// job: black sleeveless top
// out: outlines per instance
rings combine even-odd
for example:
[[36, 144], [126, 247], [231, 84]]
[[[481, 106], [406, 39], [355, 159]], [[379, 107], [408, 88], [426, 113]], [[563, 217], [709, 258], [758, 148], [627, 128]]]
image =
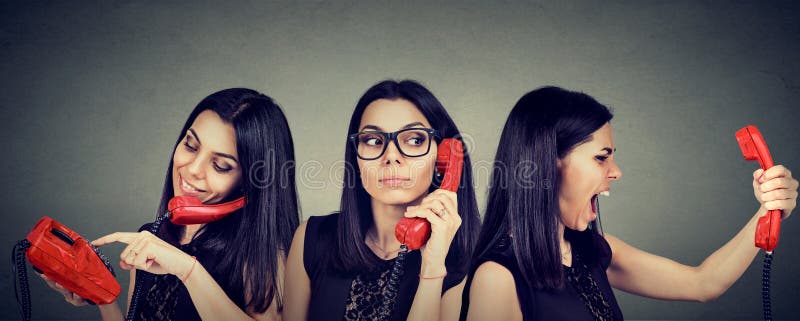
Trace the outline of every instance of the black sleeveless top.
[[[142, 281], [139, 277], [143, 272], [137, 271], [136, 283], [144, 282], [140, 296], [137, 301], [137, 306], [135, 320], [147, 321], [152, 320], [169, 321], [202, 320], [194, 306], [187, 289], [178, 277], [170, 274], [159, 275], [151, 274]], [[197, 258], [197, 262], [205, 267], [212, 267], [219, 261], [216, 256], [200, 251], [196, 248], [198, 241], [202, 236], [202, 234], [190, 242], [179, 247], [184, 252]], [[140, 227], [139, 231], [150, 230], [151, 222]], [[215, 280], [222, 280], [221, 276], [213, 274], [212, 269], [207, 269]]]
[[466, 320], [467, 311], [469, 306], [469, 291], [474, 274], [480, 264], [490, 261], [497, 263], [509, 270], [513, 275], [517, 294], [524, 321], [545, 320], [593, 321], [600, 320], [623, 320], [623, 316], [607, 278], [606, 271], [611, 262], [612, 252], [604, 237], [591, 230], [582, 232], [568, 231], [567, 234], [572, 246], [572, 267], [563, 266], [565, 279], [563, 288], [555, 290], [534, 289], [527, 284], [521, 274], [510, 242], [508, 237], [502, 239], [491, 249], [479, 257], [474, 266], [471, 268], [462, 299], [461, 320]]
[[[328, 320], [375, 320], [378, 315], [378, 309], [382, 304], [387, 282], [395, 259], [385, 261], [374, 271], [362, 271], [358, 273], [348, 274], [336, 272], [332, 266], [323, 262], [326, 252], [333, 250], [337, 228], [338, 213], [322, 216], [311, 216], [307, 222], [304, 243], [304, 266], [310, 279], [311, 293], [307, 321]], [[404, 273], [398, 284], [397, 300], [391, 320], [406, 320], [418, 287], [421, 264], [420, 251], [409, 251], [404, 262]], [[462, 281], [466, 275], [466, 267], [447, 266], [447, 275], [444, 280], [442, 294]]]

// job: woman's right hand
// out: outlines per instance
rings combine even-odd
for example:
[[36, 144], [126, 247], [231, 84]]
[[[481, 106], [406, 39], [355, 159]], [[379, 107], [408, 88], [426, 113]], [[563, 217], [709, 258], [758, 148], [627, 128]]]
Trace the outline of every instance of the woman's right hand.
[[404, 216], [407, 217], [419, 217], [427, 219], [431, 225], [431, 235], [429, 241], [420, 249], [424, 268], [428, 262], [443, 269], [445, 265], [445, 260], [450, 248], [450, 245], [454, 238], [462, 222], [458, 208], [457, 193], [443, 189], [438, 189], [424, 197], [420, 205], [414, 206], [408, 206]]
[[84, 306], [88, 305], [88, 302], [79, 296], [72, 292], [68, 290], [53, 280], [42, 274], [37, 273], [50, 287], [63, 295], [66, 301], [75, 306]]

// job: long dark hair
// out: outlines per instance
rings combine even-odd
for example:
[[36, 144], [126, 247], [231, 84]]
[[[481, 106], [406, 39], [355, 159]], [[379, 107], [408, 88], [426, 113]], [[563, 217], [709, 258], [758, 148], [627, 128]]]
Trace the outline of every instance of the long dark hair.
[[[370, 197], [361, 183], [355, 148], [346, 140], [344, 182], [335, 243], [337, 249], [331, 257], [334, 268], [342, 272], [355, 272], [376, 268], [380, 262], [374, 256], [364, 242], [366, 230], [373, 224]], [[441, 104], [431, 92], [420, 84], [411, 80], [396, 81], [387, 80], [374, 85], [365, 92], [356, 104], [348, 129], [348, 134], [356, 133], [366, 106], [379, 99], [403, 99], [413, 103], [426, 118], [434, 129], [438, 130], [442, 138], [461, 138], [460, 132]], [[451, 244], [446, 260], [447, 266], [464, 266], [468, 263], [477, 238], [480, 221], [475, 195], [469, 154], [465, 146], [464, 164], [460, 185], [457, 191], [458, 209], [462, 223]], [[433, 183], [428, 191], [433, 191], [438, 187]]]
[[[235, 131], [237, 151], [243, 179], [239, 191], [228, 197], [232, 200], [243, 195], [247, 197], [246, 205], [241, 209], [218, 221], [206, 224], [202, 229], [202, 235], [196, 238], [198, 250], [216, 256], [218, 264], [207, 267], [232, 301], [245, 311], [247, 307], [262, 314], [276, 297], [280, 308], [282, 301], [278, 292], [277, 272], [279, 255], [289, 249], [293, 233], [299, 224], [299, 212], [295, 182], [295, 166], [293, 142], [287, 120], [280, 108], [271, 98], [251, 89], [232, 88], [216, 92], [203, 99], [193, 110], [186, 121], [175, 144], [176, 149], [186, 132], [200, 113], [206, 110], [212, 110], [224, 121], [232, 125]], [[158, 214], [166, 212], [168, 202], [174, 195], [172, 180], [172, 158], [170, 158]], [[158, 235], [173, 244], [177, 244], [180, 237], [181, 227], [166, 220]]]
[[[577, 146], [591, 139], [591, 134], [611, 120], [613, 116], [607, 108], [588, 95], [555, 87], [544, 87], [525, 94], [516, 104], [509, 115], [501, 136], [496, 155], [484, 220], [476, 250], [476, 259], [510, 236], [510, 241], [521, 274], [530, 287], [540, 289], [562, 288], [564, 281], [562, 273], [558, 233], [560, 214], [558, 193], [560, 182], [557, 160], [564, 157]], [[596, 222], [591, 222], [589, 229], [597, 231]], [[566, 238], [573, 231], [565, 230]]]

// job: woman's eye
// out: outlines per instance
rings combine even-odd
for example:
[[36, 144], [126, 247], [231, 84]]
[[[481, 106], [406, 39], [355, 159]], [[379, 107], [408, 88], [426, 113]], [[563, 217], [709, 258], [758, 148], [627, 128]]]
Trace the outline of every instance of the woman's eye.
[[186, 149], [192, 152], [196, 152], [197, 150], [197, 148], [193, 147], [187, 142], [186, 142], [182, 145], [184, 145]]
[[364, 143], [371, 146], [374, 146], [382, 144], [382, 140], [381, 140], [377, 138], [368, 138], [363, 141], [363, 143]]
[[219, 165], [216, 163], [213, 164], [213, 165], [216, 171], [221, 173], [225, 173], [231, 171], [232, 169], [232, 167], [223, 167]]
[[595, 157], [598, 161], [602, 162], [605, 162], [608, 158], [608, 156], [597, 156]]
[[424, 139], [422, 138], [412, 138], [408, 140], [407, 139], [407, 144], [412, 145], [419, 146], [420, 144], [421, 146], [424, 141]]

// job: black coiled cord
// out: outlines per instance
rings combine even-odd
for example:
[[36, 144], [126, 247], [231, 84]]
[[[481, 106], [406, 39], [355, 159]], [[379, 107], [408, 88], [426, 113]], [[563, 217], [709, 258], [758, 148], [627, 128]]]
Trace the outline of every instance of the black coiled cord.
[[380, 309], [379, 314], [380, 320], [384, 321], [388, 321], [392, 316], [399, 290], [399, 283], [404, 273], [404, 263], [405, 257], [408, 252], [408, 248], [405, 244], [401, 244], [397, 257], [393, 265], [392, 270], [387, 283], [387, 289], [384, 296], [383, 304]]
[[772, 260], [773, 256], [771, 252], [766, 252], [764, 258], [762, 274], [762, 294], [763, 312], [763, 316], [765, 321], [772, 321], [771, 310], [770, 283], [770, 277]]
[[31, 300], [27, 272], [27, 267], [25, 257], [25, 251], [32, 245], [27, 239], [23, 239], [15, 245], [12, 251], [12, 275], [17, 274], [17, 279], [14, 283], [15, 295], [18, 305], [20, 315], [23, 321], [29, 321], [31, 318]]
[[[136, 279], [132, 296], [130, 300], [130, 304], [126, 318], [126, 321], [134, 321], [135, 316], [139, 298], [141, 295], [143, 285], [145, 282], [145, 278], [148, 278], [152, 276], [152, 274], [148, 272], [137, 269], [135, 273]], [[151, 226], [149, 232], [156, 236], [163, 221], [171, 216], [171, 212], [167, 212], [158, 216]]]

